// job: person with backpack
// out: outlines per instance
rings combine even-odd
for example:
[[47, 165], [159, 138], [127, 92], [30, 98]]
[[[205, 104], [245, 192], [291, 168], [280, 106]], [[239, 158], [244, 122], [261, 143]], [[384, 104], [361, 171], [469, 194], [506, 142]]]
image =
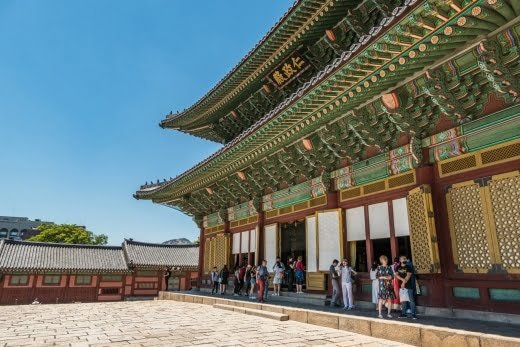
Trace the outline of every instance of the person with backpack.
[[258, 266], [257, 271], [258, 296], [257, 297], [259, 302], [264, 302], [264, 293], [268, 276], [267, 261], [263, 259], [262, 264]]
[[411, 310], [412, 319], [416, 320], [417, 318], [416, 314], [415, 293], [415, 287], [414, 272], [412, 267], [407, 261], [407, 257], [402, 255], [399, 259], [400, 263], [395, 272], [395, 277], [399, 282], [400, 290], [404, 291], [405, 300], [401, 301], [401, 314], [398, 318], [407, 318], [407, 307], [409, 306]]
[[218, 294], [219, 288], [219, 274], [217, 270], [217, 267], [213, 267], [213, 269], [211, 273], [211, 279], [213, 287], [212, 288], [212, 295], [214, 294]]

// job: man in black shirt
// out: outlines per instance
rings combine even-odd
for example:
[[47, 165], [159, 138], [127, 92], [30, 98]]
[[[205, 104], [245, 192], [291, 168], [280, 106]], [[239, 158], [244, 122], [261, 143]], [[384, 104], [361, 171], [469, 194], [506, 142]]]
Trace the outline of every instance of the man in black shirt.
[[331, 279], [333, 290], [331, 302], [331, 307], [334, 306], [339, 307], [341, 303], [338, 303], [338, 299], [340, 298], [340, 276], [339, 276], [336, 268], [338, 265], [339, 261], [336, 259], [334, 259], [329, 269], [329, 274]]
[[[397, 268], [395, 276], [399, 280], [400, 288], [406, 288], [408, 292], [409, 300], [409, 304], [411, 311], [412, 315], [412, 319], [417, 319], [416, 312], [415, 298], [414, 293], [415, 289], [413, 285], [415, 283], [413, 279], [414, 274], [411, 266], [407, 262], [407, 256], [400, 256], [399, 260], [400, 262]], [[399, 318], [406, 318], [407, 316], [406, 312], [407, 306], [407, 302], [402, 302], [401, 305], [402, 312]]]

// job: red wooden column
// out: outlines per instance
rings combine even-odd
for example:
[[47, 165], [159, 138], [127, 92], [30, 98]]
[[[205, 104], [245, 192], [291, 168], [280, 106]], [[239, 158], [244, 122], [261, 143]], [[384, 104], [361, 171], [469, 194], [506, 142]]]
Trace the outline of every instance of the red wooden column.
[[[260, 263], [264, 258], [264, 233], [265, 217], [265, 213], [262, 211], [258, 213], [258, 235], [257, 239], [258, 243], [257, 247], [258, 249], [258, 262]], [[259, 264], [254, 264], [257, 265]]]
[[368, 206], [369, 205], [364, 205], [365, 230], [366, 244], [366, 245], [367, 267], [372, 264], [373, 260], [374, 261], [373, 257], [373, 253], [372, 244], [370, 238], [369, 214]]
[[204, 229], [202, 225], [199, 225], [200, 232], [199, 235], [199, 257], [198, 270], [197, 287], [201, 287], [202, 276], [204, 269], [204, 260], [205, 244], [204, 233]]
[[388, 204], [389, 221], [390, 231], [390, 240], [392, 259], [399, 256], [398, 244], [397, 240], [395, 236], [394, 220], [393, 211], [393, 201], [389, 199]]

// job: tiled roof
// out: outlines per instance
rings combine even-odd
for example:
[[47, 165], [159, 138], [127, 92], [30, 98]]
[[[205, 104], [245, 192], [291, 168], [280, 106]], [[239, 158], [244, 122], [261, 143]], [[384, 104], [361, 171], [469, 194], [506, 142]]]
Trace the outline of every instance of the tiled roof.
[[132, 261], [134, 265], [138, 266], [167, 267], [198, 267], [199, 261], [199, 245], [171, 245], [144, 243], [131, 240], [125, 240], [123, 244], [123, 248], [128, 261]]
[[128, 271], [128, 267], [125, 261], [122, 249], [122, 247], [82, 245], [59, 244], [22, 241], [2, 240], [0, 243], [0, 270], [29, 271], [49, 270], [62, 271]]

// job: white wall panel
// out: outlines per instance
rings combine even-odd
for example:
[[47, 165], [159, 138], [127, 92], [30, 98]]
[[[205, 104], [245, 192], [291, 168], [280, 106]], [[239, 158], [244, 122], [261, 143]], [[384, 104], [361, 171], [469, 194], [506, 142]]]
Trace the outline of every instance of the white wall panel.
[[241, 233], [241, 253], [248, 253], [249, 251], [249, 231], [246, 231]]
[[233, 234], [232, 247], [232, 254], [239, 254], [240, 252], [240, 233], [235, 233]]
[[[258, 253], [257, 250], [256, 246], [257, 242], [257, 237], [256, 228], [250, 231], [250, 252]], [[256, 266], [256, 263], [255, 264]]]
[[319, 212], [317, 213], [318, 239], [318, 257], [319, 255], [318, 268], [321, 271], [328, 271], [333, 259], [338, 259], [342, 257], [341, 248], [341, 240], [340, 235], [342, 231], [340, 226], [341, 210], [333, 210], [335, 211]]
[[346, 210], [346, 233], [347, 241], [353, 241], [364, 240], [366, 239], [365, 226], [365, 220], [364, 205], [359, 207], [353, 208]]
[[306, 268], [308, 272], [318, 272], [317, 265], [317, 253], [316, 230], [316, 216], [306, 217], [306, 245], [307, 249], [306, 260]]
[[373, 239], [390, 238], [390, 229], [388, 207], [387, 201], [382, 203], [374, 204], [368, 206], [369, 216], [370, 238]]
[[267, 260], [267, 267], [270, 272], [272, 271], [272, 268], [276, 260], [277, 253], [278, 233], [277, 231], [278, 227], [276, 223], [271, 225], [265, 226], [264, 231], [264, 237], [265, 241], [264, 248], [265, 259]]
[[402, 198], [400, 199], [396, 199], [392, 201], [393, 213], [394, 223], [395, 237], [404, 236], [409, 236], [410, 234], [409, 226], [408, 213], [406, 198]]

